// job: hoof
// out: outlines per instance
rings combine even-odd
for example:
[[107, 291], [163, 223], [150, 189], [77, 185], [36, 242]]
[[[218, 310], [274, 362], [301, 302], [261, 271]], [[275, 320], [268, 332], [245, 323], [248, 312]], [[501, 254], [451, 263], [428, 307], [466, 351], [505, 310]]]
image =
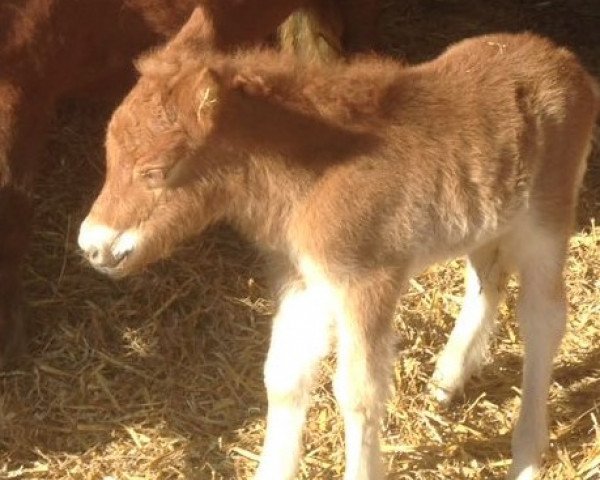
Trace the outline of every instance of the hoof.
[[429, 394], [436, 403], [442, 407], [447, 407], [451, 404], [454, 397], [453, 393], [448, 390], [436, 385], [430, 384], [429, 389]]
[[514, 465], [514, 462], [509, 471], [507, 476], [507, 480], [535, 480], [539, 469], [536, 466], [530, 465], [526, 467], [519, 467]]

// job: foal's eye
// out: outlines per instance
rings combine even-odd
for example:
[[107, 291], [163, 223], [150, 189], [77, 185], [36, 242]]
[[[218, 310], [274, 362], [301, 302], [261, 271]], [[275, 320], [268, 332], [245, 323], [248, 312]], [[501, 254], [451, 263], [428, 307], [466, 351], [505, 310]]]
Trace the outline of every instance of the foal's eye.
[[153, 168], [141, 172], [140, 174], [141, 178], [145, 181], [148, 186], [152, 188], [156, 188], [164, 186], [166, 178], [166, 174], [165, 170], [158, 168]]

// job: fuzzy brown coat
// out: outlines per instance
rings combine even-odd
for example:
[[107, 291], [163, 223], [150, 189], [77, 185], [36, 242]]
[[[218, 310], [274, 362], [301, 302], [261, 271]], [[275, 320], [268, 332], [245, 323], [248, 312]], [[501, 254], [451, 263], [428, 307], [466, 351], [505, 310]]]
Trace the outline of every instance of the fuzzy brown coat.
[[334, 328], [338, 357], [335, 390], [346, 425], [346, 479], [381, 478], [377, 434], [391, 364], [390, 331], [394, 304], [406, 279], [431, 263], [467, 253], [472, 277], [458, 327], [436, 368], [435, 383], [450, 396], [468, 379], [470, 365], [481, 362], [478, 345], [485, 342], [508, 272], [517, 271], [521, 285], [517, 308], [525, 343], [522, 407], [514, 432], [512, 478], [533, 479], [548, 439], [546, 407], [553, 358], [566, 324], [566, 295], [562, 272], [577, 199], [600, 103], [598, 85], [569, 51], [533, 34], [500, 34], [473, 38], [454, 45], [434, 61], [409, 67], [390, 60], [363, 57], [347, 64], [305, 65], [292, 57], [268, 51], [250, 51], [231, 56], [171, 44], [137, 63], [143, 76], [114, 114], [107, 132], [107, 177], [102, 190], [80, 230], [79, 243], [96, 269], [114, 276], [126, 275], [169, 253], [182, 239], [200, 233], [208, 224], [224, 219], [254, 241], [286, 258], [289, 265], [279, 311], [264, 375], [270, 400], [266, 437], [258, 479], [295, 478], [302, 425], [315, 364], [325, 353], [330, 326]]

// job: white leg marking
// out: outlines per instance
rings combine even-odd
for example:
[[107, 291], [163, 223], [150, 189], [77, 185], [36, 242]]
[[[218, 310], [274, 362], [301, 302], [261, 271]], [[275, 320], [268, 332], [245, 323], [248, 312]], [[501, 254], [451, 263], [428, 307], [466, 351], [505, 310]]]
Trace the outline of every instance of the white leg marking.
[[390, 330], [395, 300], [395, 289], [389, 285], [370, 284], [367, 278], [365, 287], [361, 286], [346, 293], [343, 304], [336, 312], [337, 336], [337, 369], [334, 380], [334, 392], [344, 419], [346, 460], [344, 480], [376, 480], [384, 477], [384, 470], [381, 460], [379, 434], [381, 418], [389, 391], [392, 361], [391, 334]]
[[302, 429], [310, 399], [311, 388], [320, 360], [330, 351], [330, 338], [332, 321], [329, 294], [327, 290], [308, 287], [309, 288], [293, 287], [286, 292], [274, 321], [270, 348], [265, 366], [265, 382], [268, 394], [267, 430], [260, 463], [255, 479], [263, 480], [290, 480], [295, 478], [301, 453]]
[[386, 345], [377, 352], [377, 362], [372, 357], [374, 352], [367, 353], [366, 349], [352, 338], [338, 331], [338, 365], [334, 382], [334, 392], [344, 419], [345, 435], [345, 453], [346, 463], [344, 480], [376, 480], [384, 477], [381, 459], [379, 435], [380, 423], [388, 390], [390, 375], [391, 356]]
[[448, 404], [457, 393], [461, 391], [471, 375], [480, 368], [485, 358], [489, 338], [493, 332], [498, 305], [502, 298], [505, 288], [507, 274], [498, 247], [494, 245], [480, 249], [469, 256], [466, 268], [466, 285], [463, 305], [447, 344], [438, 358], [432, 380], [432, 394], [440, 404]]
[[557, 351], [565, 331], [567, 310], [564, 282], [562, 271], [565, 252], [565, 240], [561, 238], [552, 238], [546, 233], [531, 229], [528, 242], [519, 241], [520, 250], [517, 259], [521, 283], [517, 311], [525, 347], [521, 411], [515, 427], [512, 440], [513, 462], [508, 478], [522, 480], [533, 480], [540, 466], [542, 454], [547, 447], [548, 441], [547, 401], [551, 378], [553, 358]]

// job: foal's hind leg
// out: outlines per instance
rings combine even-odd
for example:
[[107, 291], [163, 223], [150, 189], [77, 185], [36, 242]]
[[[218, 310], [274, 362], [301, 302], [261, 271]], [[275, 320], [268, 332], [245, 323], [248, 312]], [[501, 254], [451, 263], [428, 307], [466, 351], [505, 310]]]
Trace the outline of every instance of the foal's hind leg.
[[291, 480], [295, 478], [301, 452], [302, 429], [310, 399], [311, 387], [321, 359], [329, 352], [332, 321], [328, 304], [329, 300], [321, 290], [294, 284], [284, 294], [279, 310], [274, 320], [270, 347], [265, 367], [265, 381], [268, 397], [268, 409], [266, 434], [260, 464], [255, 478], [262, 480]]
[[447, 344], [438, 359], [432, 381], [432, 393], [438, 402], [445, 404], [449, 403], [457, 392], [461, 391], [465, 383], [473, 373], [478, 370], [484, 360], [489, 338], [493, 330], [498, 307], [505, 290], [507, 278], [507, 269], [503, 261], [499, 244], [495, 243], [477, 249], [468, 256], [466, 270], [466, 288], [463, 305]]
[[521, 238], [515, 240], [513, 251], [520, 278], [520, 291], [518, 299], [517, 314], [525, 346], [521, 410], [514, 431], [512, 440], [513, 462], [509, 475], [510, 479], [533, 480], [539, 468], [542, 454], [547, 447], [548, 437], [547, 403], [551, 377], [553, 359], [561, 342], [566, 327], [567, 306], [563, 273], [563, 267], [568, 239], [568, 235], [563, 233], [544, 231], [539, 227], [531, 227], [520, 233]]

